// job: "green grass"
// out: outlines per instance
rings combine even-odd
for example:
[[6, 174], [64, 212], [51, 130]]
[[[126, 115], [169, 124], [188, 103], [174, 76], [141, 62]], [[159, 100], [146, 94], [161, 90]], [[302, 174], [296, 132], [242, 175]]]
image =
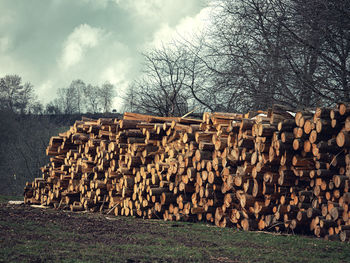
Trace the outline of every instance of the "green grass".
[[[166, 222], [158, 220], [145, 220], [134, 218], [117, 217], [114, 221], [106, 220], [103, 215], [93, 214], [77, 214], [58, 212], [51, 210], [44, 210], [34, 209], [27, 212], [31, 219], [18, 217], [12, 219], [0, 215], [0, 262], [210, 262], [331, 262], [350, 262], [350, 243], [344, 243], [327, 241], [310, 237], [287, 235], [278, 235], [256, 232], [248, 232], [238, 231], [231, 228], [222, 229], [202, 223]], [[84, 224], [91, 222], [89, 230], [84, 232]], [[75, 223], [78, 227], [70, 226], [70, 222]], [[37, 213], [39, 218], [33, 217], [33, 213]]]
[[15, 200], [18, 201], [23, 200], [23, 196], [6, 196], [0, 195], [0, 203], [6, 203], [11, 200]]

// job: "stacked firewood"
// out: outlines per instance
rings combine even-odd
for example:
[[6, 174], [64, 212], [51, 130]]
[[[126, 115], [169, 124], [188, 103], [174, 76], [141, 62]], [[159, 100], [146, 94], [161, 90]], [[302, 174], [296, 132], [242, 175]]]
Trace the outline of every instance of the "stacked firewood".
[[250, 230], [293, 231], [297, 233], [312, 233], [318, 237], [346, 241], [350, 240], [350, 193], [349, 189], [350, 171], [350, 105], [341, 103], [335, 108], [318, 108], [314, 111], [308, 110], [293, 112], [281, 105], [275, 105], [267, 111], [250, 112], [246, 114], [220, 113], [205, 113], [202, 120], [176, 117], [158, 117], [125, 112], [123, 119], [85, 119], [78, 121], [67, 131], [51, 138], [46, 154], [52, 156], [48, 165], [42, 168], [43, 177], [26, 184], [24, 198], [26, 203], [47, 205], [60, 209], [99, 211], [118, 215], [175, 220], [208, 221], [222, 227], [229, 226]]

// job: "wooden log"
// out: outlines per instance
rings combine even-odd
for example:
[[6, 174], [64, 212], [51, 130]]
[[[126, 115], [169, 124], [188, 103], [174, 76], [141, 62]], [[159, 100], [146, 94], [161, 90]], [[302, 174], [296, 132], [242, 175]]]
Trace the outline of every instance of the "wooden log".
[[350, 230], [343, 230], [342, 232], [341, 230], [339, 237], [340, 235], [340, 240], [343, 242], [349, 241], [350, 239]]
[[350, 147], [350, 134], [348, 132], [344, 132], [342, 131], [340, 132], [339, 132], [336, 138], [336, 142], [339, 147]]

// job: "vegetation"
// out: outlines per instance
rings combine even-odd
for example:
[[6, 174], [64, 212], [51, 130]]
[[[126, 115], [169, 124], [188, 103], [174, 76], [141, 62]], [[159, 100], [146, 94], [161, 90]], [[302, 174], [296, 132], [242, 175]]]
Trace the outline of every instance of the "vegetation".
[[196, 224], [181, 222], [166, 222], [159, 220], [144, 220], [135, 218], [107, 216], [99, 214], [72, 213], [47, 209], [42, 210], [23, 206], [8, 206], [0, 205], [0, 224], [1, 236], [0, 261], [11, 262], [152, 262], [314, 262], [348, 262], [350, 255], [350, 247], [348, 243], [334, 242], [300, 236], [240, 231], [228, 228], [221, 229], [210, 225], [196, 223]]
[[0, 195], [0, 203], [7, 203], [9, 201], [21, 201], [23, 200], [23, 196], [8, 196]]
[[10, 195], [18, 195], [22, 194], [25, 182], [36, 177], [41, 177], [40, 171], [40, 167], [48, 162], [48, 158], [44, 153], [50, 137], [67, 128], [66, 124], [63, 125], [50, 120], [49, 116], [31, 115], [17, 115], [10, 112], [2, 112], [6, 117], [0, 119], [0, 135], [1, 139], [0, 146], [0, 179], [2, 183], [0, 185], [0, 193]]
[[21, 195], [26, 182], [31, 181], [36, 177], [41, 177], [40, 167], [46, 164], [49, 160], [45, 153], [50, 137], [55, 135], [68, 129], [76, 120], [81, 119], [83, 113], [92, 112], [87, 116], [94, 117], [99, 117], [110, 116], [111, 106], [111, 102], [115, 95], [114, 86], [108, 83], [104, 84], [100, 87], [87, 84], [80, 80], [76, 80], [71, 83], [69, 87], [59, 89], [57, 98], [44, 107], [36, 98], [34, 85], [27, 83], [22, 83], [21, 77], [17, 75], [6, 75], [0, 79], [0, 179], [2, 183], [0, 185], [0, 193], [10, 195]]
[[350, 101], [350, 2], [345, 0], [212, 0], [208, 2], [211, 10], [209, 26], [191, 40], [181, 37], [154, 49], [147, 50], [144, 55], [144, 73], [132, 83], [125, 99], [125, 108], [145, 112], [165, 115], [184, 114], [190, 110], [207, 111], [246, 112], [249, 110], [265, 109], [274, 103], [283, 104], [292, 108], [300, 108], [331, 105], [339, 101]]

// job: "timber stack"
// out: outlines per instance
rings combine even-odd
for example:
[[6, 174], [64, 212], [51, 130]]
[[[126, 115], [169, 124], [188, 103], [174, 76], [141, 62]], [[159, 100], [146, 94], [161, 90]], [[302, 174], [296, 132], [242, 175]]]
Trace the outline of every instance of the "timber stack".
[[202, 119], [171, 117], [159, 117], [125, 112], [123, 119], [102, 118], [97, 120], [84, 118], [76, 123], [67, 131], [51, 138], [46, 152], [51, 162], [42, 168], [42, 178], [37, 178], [25, 186], [24, 197], [25, 203], [52, 206], [58, 209], [83, 210], [126, 216], [134, 216], [146, 218], [160, 218], [165, 220], [206, 221], [221, 227], [233, 227], [246, 230], [289, 231], [294, 233], [313, 234], [318, 237], [350, 242], [350, 193], [349, 189], [350, 173], [350, 104], [339, 103], [336, 108], [319, 108], [294, 112], [281, 105], [275, 105], [267, 111], [256, 111], [245, 114], [223, 113], [204, 113]]

